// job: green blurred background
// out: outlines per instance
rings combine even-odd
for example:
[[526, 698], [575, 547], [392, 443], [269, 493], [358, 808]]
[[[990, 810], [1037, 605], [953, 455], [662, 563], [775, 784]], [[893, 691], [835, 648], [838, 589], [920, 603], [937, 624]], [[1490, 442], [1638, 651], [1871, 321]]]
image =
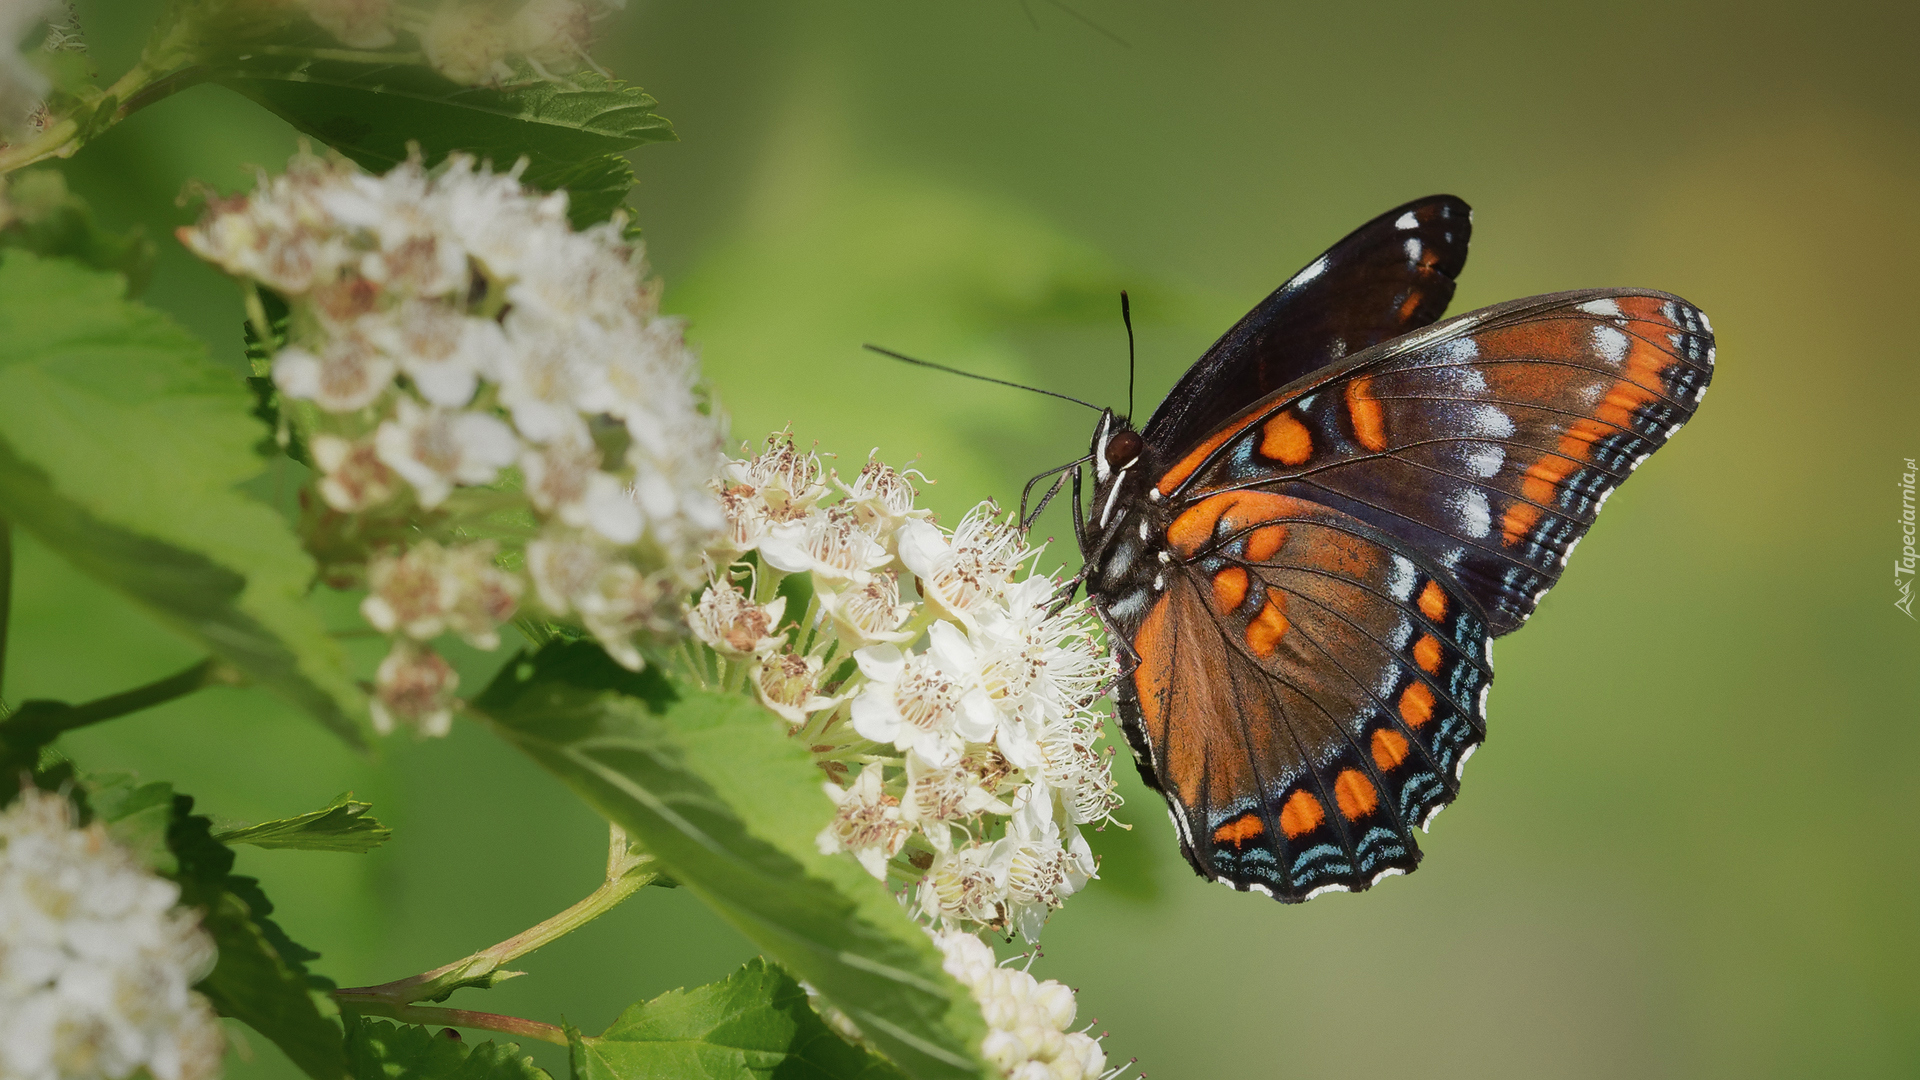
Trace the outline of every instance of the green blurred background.
[[[1615, 499], [1537, 619], [1498, 647], [1491, 736], [1416, 876], [1290, 908], [1202, 883], [1185, 869], [1157, 800], [1126, 778], [1132, 832], [1097, 835], [1106, 874], [1049, 925], [1037, 974], [1073, 984], [1116, 1058], [1138, 1055], [1150, 1076], [1714, 1077], [1911, 1076], [1920, 1073], [1919, 625], [1892, 608], [1901, 459], [1920, 454], [1914, 325], [1920, 194], [1913, 4], [1335, 4], [1077, 2], [1123, 45], [1044, 0], [769, 3], [634, 0], [605, 26], [608, 65], [654, 93], [684, 141], [640, 150], [635, 204], [673, 310], [687, 314], [739, 439], [788, 424], [853, 467], [876, 445], [895, 464], [917, 456], [943, 518], [1085, 450], [1089, 416], [1069, 405], [893, 365], [858, 350], [864, 340], [1122, 406], [1126, 352], [1112, 293], [1131, 288], [1139, 330], [1142, 412], [1230, 321], [1346, 230], [1404, 199], [1449, 190], [1477, 207], [1475, 243], [1455, 311], [1558, 288], [1636, 284], [1680, 292], [1709, 311], [1721, 338], [1716, 382], [1698, 419]], [[395, 739], [364, 761], [261, 692], [217, 690], [68, 739], [81, 763], [173, 780], [216, 816], [254, 819], [302, 812], [351, 787], [398, 835], [370, 857], [242, 850], [294, 937], [327, 953], [319, 968], [345, 985], [387, 980], [440, 964], [514, 933], [579, 898], [598, 878], [603, 828], [555, 782], [474, 727], [432, 744]], [[188, 179], [233, 189], [295, 148], [288, 128], [226, 91], [202, 86], [141, 114], [65, 166], [71, 183], [117, 225], [146, 221], [167, 249], [149, 298], [204, 334], [222, 359], [240, 365], [237, 295], [168, 239]], [[721, 977], [755, 951], [683, 892], [649, 890], [609, 917], [519, 965], [533, 972], [467, 1004], [597, 1030], [632, 1000]], [[8, 695], [89, 698], [159, 676], [195, 659], [192, 648], [27, 540], [20, 555]], [[96, 0], [78, 5], [106, 69], [130, 59], [152, 5]], [[293, 1076], [273, 1047], [253, 1036], [235, 1054], [232, 1077]], [[1050, 515], [1051, 560], [1077, 564], [1064, 518]]]

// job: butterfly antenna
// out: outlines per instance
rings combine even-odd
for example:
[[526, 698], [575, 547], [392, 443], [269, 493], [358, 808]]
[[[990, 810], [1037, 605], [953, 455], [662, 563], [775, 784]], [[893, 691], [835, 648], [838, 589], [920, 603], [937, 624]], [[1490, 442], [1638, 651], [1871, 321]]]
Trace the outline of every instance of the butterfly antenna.
[[1048, 0], [1051, 4], [1096, 32], [1124, 48], [1131, 48], [1131, 43], [1104, 26], [1059, 0]]
[[1134, 403], [1135, 363], [1135, 350], [1134, 335], [1130, 317], [1130, 301], [1127, 291], [1123, 289], [1121, 293], [1121, 304], [1123, 319], [1127, 332], [1129, 347], [1129, 384], [1127, 417], [1128, 423], [1132, 424]]
[[869, 343], [862, 346], [868, 350], [908, 363], [977, 380], [1029, 391], [1069, 401], [1097, 412], [1105, 412], [1100, 407], [1080, 399], [1060, 393], [966, 371], [905, 355], [889, 349]]

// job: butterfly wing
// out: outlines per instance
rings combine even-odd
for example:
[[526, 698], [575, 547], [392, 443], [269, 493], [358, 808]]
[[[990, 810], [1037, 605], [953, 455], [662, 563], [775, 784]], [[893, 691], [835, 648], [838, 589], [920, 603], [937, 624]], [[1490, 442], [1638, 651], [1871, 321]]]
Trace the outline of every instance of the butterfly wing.
[[1176, 508], [1224, 491], [1252, 488], [1322, 503], [1370, 524], [1436, 561], [1485, 612], [1495, 637], [1517, 628], [1532, 613], [1610, 493], [1692, 416], [1713, 374], [1714, 338], [1704, 314], [1677, 296], [1642, 290], [1594, 290], [1533, 297], [1477, 311], [1375, 347], [1319, 378], [1276, 393], [1232, 419], [1180, 457], [1159, 479], [1158, 491]]
[[1472, 214], [1464, 200], [1436, 194], [1385, 212], [1348, 235], [1267, 297], [1215, 343], [1171, 391], [1142, 432], [1150, 445], [1181, 446], [1197, 440], [1248, 403], [1372, 345], [1431, 324], [1445, 312], [1466, 258]]
[[1484, 696], [1491, 679], [1485, 617], [1445, 576], [1388, 536], [1343, 512], [1302, 499], [1257, 491], [1231, 491], [1201, 499], [1176, 517], [1166, 539], [1174, 561], [1130, 636], [1139, 662], [1119, 687], [1120, 716], [1146, 777], [1167, 796], [1186, 857], [1201, 875], [1292, 902], [1331, 890], [1359, 890], [1417, 865], [1420, 855], [1412, 833], [1455, 797], [1460, 769], [1484, 736]]

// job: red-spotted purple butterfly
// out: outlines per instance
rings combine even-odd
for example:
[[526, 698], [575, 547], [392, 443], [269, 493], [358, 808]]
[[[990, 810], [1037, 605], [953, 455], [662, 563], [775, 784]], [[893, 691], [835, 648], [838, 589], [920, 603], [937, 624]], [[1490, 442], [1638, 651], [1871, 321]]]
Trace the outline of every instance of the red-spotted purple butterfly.
[[1454, 196], [1432, 196], [1389, 211], [1346, 237], [1269, 296], [1202, 355], [1140, 431], [1105, 409], [1092, 441], [1093, 498], [1082, 504], [1079, 466], [1072, 467], [1075, 521], [1091, 602], [1110, 629], [1123, 673], [1116, 694], [1123, 727], [1146, 781], [1166, 796], [1185, 857], [1201, 876], [1291, 902], [1336, 890], [1361, 890], [1418, 865], [1414, 835], [1457, 795], [1462, 766], [1484, 739], [1491, 638], [1516, 630], [1535, 609], [1611, 492], [1693, 414], [1711, 379], [1715, 342], [1705, 314], [1677, 296], [1642, 289], [1582, 290], [1515, 300], [1440, 322], [1466, 258], [1471, 210]]

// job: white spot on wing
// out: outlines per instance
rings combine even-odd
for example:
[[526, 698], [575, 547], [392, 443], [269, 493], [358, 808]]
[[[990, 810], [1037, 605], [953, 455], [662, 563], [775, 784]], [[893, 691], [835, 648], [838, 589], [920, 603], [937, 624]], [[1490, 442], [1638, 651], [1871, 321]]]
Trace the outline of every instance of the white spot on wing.
[[1391, 867], [1382, 871], [1371, 879], [1369, 883], [1369, 887], [1379, 884], [1383, 880], [1389, 877], [1403, 875], [1407, 872], [1405, 868], [1397, 867]]
[[1620, 317], [1622, 313], [1616, 301], [1610, 298], [1604, 298], [1587, 302], [1578, 306], [1578, 310], [1591, 314], [1612, 317]]
[[1629, 340], [1627, 335], [1615, 326], [1594, 326], [1592, 334], [1595, 351], [1615, 367], [1624, 363], [1628, 352]]
[[1490, 438], [1506, 438], [1512, 436], [1515, 430], [1514, 422], [1503, 410], [1491, 405], [1480, 405], [1469, 411], [1467, 418], [1467, 425], [1475, 435]]
[[1416, 578], [1415, 568], [1411, 561], [1402, 556], [1395, 554], [1390, 558], [1387, 586], [1389, 593], [1396, 599], [1404, 602], [1410, 599]]
[[1713, 329], [1709, 319], [1704, 311], [1696, 310], [1702, 325], [1707, 331], [1712, 332]]
[[1271, 899], [1275, 899], [1274, 894], [1271, 889], [1266, 886], [1256, 883], [1249, 883], [1247, 887], [1249, 892], [1255, 892], [1263, 895]]
[[[1483, 720], [1486, 716], [1485, 704], [1490, 688], [1490, 682], [1482, 685], [1478, 693], [1476, 704], [1476, 712]], [[1490, 665], [1491, 660], [1489, 652], [1488, 661]]]
[[1442, 803], [1436, 805], [1429, 810], [1425, 817], [1420, 823], [1420, 827], [1423, 832], [1430, 832], [1430, 825], [1440, 812], [1445, 809], [1448, 804]]
[[1469, 474], [1478, 478], [1490, 478], [1497, 474], [1503, 466], [1506, 455], [1503, 447], [1489, 443], [1464, 443], [1464, 465]]
[[1325, 885], [1309, 891], [1305, 896], [1303, 900], [1310, 900], [1326, 893], [1333, 892], [1346, 892], [1351, 891], [1349, 885], [1336, 883]]
[[1476, 539], [1485, 537], [1490, 533], [1491, 519], [1490, 508], [1486, 494], [1477, 487], [1469, 487], [1453, 492], [1449, 500], [1458, 516], [1462, 530], [1468, 536]]
[[1395, 228], [1402, 230], [1412, 230], [1419, 227], [1419, 223], [1413, 211], [1406, 211], [1395, 222]]
[[1584, 537], [1584, 535], [1574, 537], [1560, 557], [1560, 565], [1564, 567], [1571, 555]]
[[1420, 241], [1416, 238], [1408, 238], [1404, 243], [1404, 248], [1408, 259], [1415, 262], [1419, 260], [1423, 247]]

